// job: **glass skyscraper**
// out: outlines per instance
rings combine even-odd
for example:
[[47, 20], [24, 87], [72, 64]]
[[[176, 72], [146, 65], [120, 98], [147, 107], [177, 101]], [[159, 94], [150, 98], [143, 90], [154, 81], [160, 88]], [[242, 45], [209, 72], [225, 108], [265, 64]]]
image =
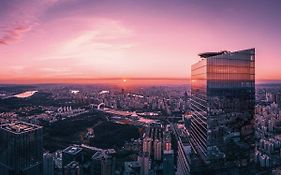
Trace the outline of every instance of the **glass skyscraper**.
[[0, 175], [42, 175], [43, 171], [42, 169], [43, 151], [43, 131], [42, 127], [35, 125], [27, 123], [21, 122], [15, 122], [17, 123], [2, 124], [0, 127]]
[[192, 66], [191, 91], [191, 109], [192, 113], [191, 124], [191, 136], [190, 140], [193, 151], [203, 160], [204, 164], [208, 166], [209, 170], [220, 172], [224, 171], [237, 171], [237, 174], [242, 174], [242, 171], [252, 165], [254, 152], [254, 118], [255, 96], [255, 49], [249, 49], [232, 52], [227, 51], [217, 52], [210, 52], [199, 54], [202, 60]]

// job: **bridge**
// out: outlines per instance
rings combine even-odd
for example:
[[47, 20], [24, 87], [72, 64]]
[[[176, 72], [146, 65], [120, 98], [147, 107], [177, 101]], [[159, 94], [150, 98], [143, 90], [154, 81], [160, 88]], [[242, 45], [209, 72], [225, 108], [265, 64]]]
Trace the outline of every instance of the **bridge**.
[[105, 107], [105, 103], [101, 103], [99, 104], [92, 104], [88, 105], [93, 109], [93, 108], [97, 108], [99, 110]]

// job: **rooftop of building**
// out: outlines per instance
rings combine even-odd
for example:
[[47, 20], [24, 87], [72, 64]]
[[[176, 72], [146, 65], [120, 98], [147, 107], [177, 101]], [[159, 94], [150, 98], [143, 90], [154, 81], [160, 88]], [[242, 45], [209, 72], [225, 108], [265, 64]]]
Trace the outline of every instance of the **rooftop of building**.
[[125, 167], [136, 168], [137, 168], [141, 166], [139, 162], [137, 161], [130, 161], [128, 162], [124, 162], [125, 166]]
[[103, 158], [106, 158], [104, 159], [108, 158], [113, 157], [111, 156], [117, 152], [113, 149], [107, 149], [105, 150], [101, 150], [96, 152], [92, 157], [93, 160], [99, 160]]
[[99, 160], [105, 158], [105, 159], [110, 157], [109, 156], [109, 154], [108, 156], [105, 152], [101, 151], [99, 151], [95, 153], [92, 157], [93, 160]]
[[79, 163], [75, 161], [73, 161], [71, 162], [64, 167], [67, 168], [71, 168], [69, 169], [79, 168]]
[[126, 174], [135, 174], [135, 171], [139, 172], [138, 171], [140, 170], [141, 166], [139, 162], [137, 161], [132, 161], [128, 162], [124, 162], [124, 168], [125, 166], [124, 170]]
[[162, 140], [163, 138], [163, 134], [164, 128], [160, 126], [156, 125], [150, 125], [150, 126], [146, 128], [146, 131], [144, 135], [144, 138], [148, 139], [149, 138], [153, 139], [154, 140]]
[[14, 122], [12, 123], [8, 123], [0, 125], [0, 128], [4, 130], [15, 134], [19, 134], [35, 130], [43, 127], [29, 123], [23, 122]]
[[75, 155], [81, 152], [82, 150], [83, 149], [78, 146], [71, 146], [67, 147], [67, 148], [63, 150], [63, 152], [68, 154]]
[[214, 52], [205, 52], [198, 54], [201, 58], [207, 58], [215, 56], [228, 54], [237, 53], [249, 53], [247, 52], [251, 53], [256, 49], [253, 48], [249, 49], [236, 51], [232, 51], [234, 52], [223, 50], [224, 51]]
[[166, 154], [174, 154], [174, 151], [172, 150], [164, 150], [163, 153]]
[[205, 58], [211, 57], [214, 56], [226, 54], [231, 52], [227, 51], [221, 51], [219, 52], [206, 52], [198, 54], [200, 57]]

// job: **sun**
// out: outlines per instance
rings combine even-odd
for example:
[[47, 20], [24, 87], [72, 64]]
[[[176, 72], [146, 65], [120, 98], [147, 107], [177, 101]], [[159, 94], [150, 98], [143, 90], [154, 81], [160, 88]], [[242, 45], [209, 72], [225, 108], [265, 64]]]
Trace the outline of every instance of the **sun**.
[[125, 79], [123, 79], [123, 82], [126, 83], [128, 81]]

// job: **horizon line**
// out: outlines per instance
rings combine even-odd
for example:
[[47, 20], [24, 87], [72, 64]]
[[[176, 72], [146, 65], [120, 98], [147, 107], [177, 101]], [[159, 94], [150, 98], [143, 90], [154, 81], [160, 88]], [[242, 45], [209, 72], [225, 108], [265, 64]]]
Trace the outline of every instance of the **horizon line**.
[[[27, 78], [15, 79], [0, 79], [0, 84], [113, 84], [119, 84], [123, 82], [124, 84], [123, 80], [127, 80], [126, 81], [125, 83], [130, 84], [139, 84], [135, 81], [139, 81], [139, 83], [149, 83], [149, 84], [153, 83], [150, 81], [157, 81], [157, 84], [186, 84], [190, 84], [191, 78], [175, 77], [122, 77], [112, 77], [110, 78], [43, 78], [31, 79]], [[276, 83], [280, 82], [281, 84], [281, 79], [256, 79], [255, 81], [257, 84], [262, 83]], [[163, 82], [158, 82], [161, 81]]]

